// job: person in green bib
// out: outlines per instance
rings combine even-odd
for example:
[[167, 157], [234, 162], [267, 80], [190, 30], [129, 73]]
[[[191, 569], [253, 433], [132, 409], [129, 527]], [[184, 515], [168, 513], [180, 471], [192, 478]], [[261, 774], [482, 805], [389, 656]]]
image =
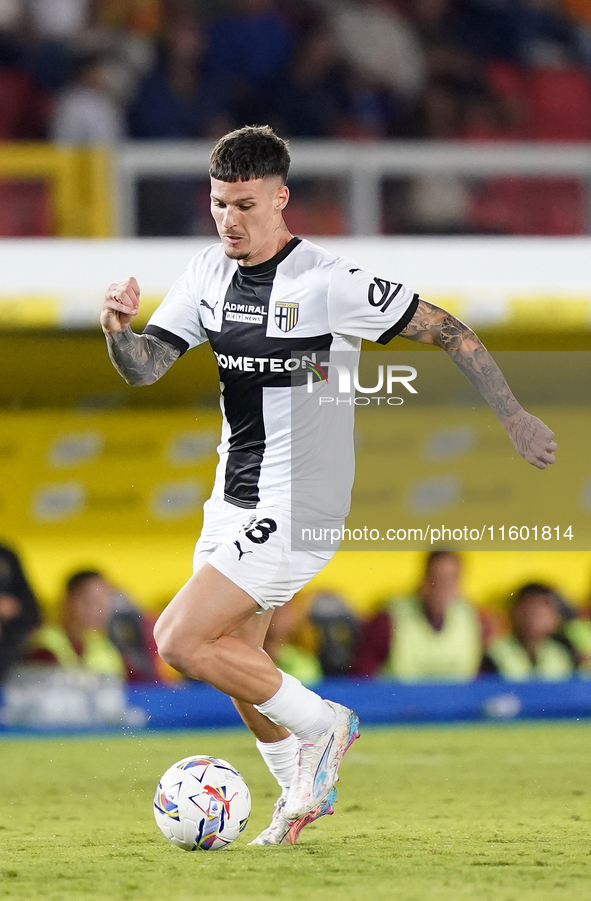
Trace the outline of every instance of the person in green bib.
[[461, 597], [460, 584], [462, 566], [460, 557], [455, 552], [442, 550], [430, 553], [427, 558], [424, 576], [417, 592], [409, 596], [394, 598], [387, 603], [386, 607], [365, 625], [357, 650], [354, 672], [361, 675], [380, 675], [404, 681], [466, 681], [475, 677], [479, 670], [482, 657], [483, 637], [483, 624], [475, 607]]
[[98, 675], [125, 678], [126, 672], [122, 656], [107, 635], [107, 626], [111, 608], [112, 586], [96, 571], [87, 570], [76, 573], [68, 580], [59, 623], [42, 625], [31, 638], [27, 655], [28, 663], [53, 665], [66, 669], [82, 669]]
[[519, 681], [534, 679], [557, 681], [570, 678], [577, 670], [577, 658], [573, 646], [564, 635], [559, 635], [563, 622], [561, 598], [548, 586], [540, 583], [527, 583], [516, 593], [510, 613], [512, 633], [491, 643], [483, 660], [482, 672], [499, 675], [508, 680]]

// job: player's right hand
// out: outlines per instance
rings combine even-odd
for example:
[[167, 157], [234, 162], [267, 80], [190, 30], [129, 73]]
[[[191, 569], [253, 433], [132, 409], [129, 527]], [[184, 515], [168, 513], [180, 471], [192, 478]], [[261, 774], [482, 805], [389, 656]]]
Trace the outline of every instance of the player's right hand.
[[107, 290], [103, 304], [100, 319], [101, 326], [105, 332], [110, 333], [122, 331], [129, 326], [133, 318], [137, 315], [139, 308], [140, 289], [137, 281], [133, 276], [121, 282], [111, 284]]

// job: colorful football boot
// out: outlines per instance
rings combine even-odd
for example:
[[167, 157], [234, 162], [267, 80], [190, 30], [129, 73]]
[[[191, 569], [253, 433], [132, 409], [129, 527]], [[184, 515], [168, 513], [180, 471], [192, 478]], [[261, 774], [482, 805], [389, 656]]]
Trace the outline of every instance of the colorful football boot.
[[296, 760], [296, 775], [287, 795], [282, 815], [292, 822], [304, 818], [309, 813], [316, 810], [328, 796], [338, 779], [338, 769], [343, 756], [351, 745], [359, 736], [359, 719], [353, 711], [337, 703], [326, 701], [334, 711], [337, 723], [313, 740], [300, 740], [298, 754]]
[[333, 806], [337, 798], [337, 790], [333, 788], [327, 797], [315, 810], [311, 811], [301, 818], [291, 821], [286, 818], [284, 814], [286, 797], [282, 795], [275, 804], [272, 820], [268, 827], [248, 844], [253, 845], [264, 845], [295, 844], [302, 829], [324, 815], [332, 815], [334, 811]]

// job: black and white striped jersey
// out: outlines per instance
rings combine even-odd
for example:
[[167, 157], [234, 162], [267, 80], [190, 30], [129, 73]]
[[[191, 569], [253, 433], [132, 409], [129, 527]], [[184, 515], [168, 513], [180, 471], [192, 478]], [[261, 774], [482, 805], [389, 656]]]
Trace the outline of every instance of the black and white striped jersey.
[[[245, 267], [226, 256], [220, 243], [212, 246], [195, 256], [149, 321], [144, 332], [165, 340], [183, 352], [209, 340], [218, 364], [221, 385], [222, 433], [213, 494], [244, 509], [289, 502], [291, 470], [291, 397], [294, 368], [300, 365], [302, 352], [321, 363], [331, 352], [346, 351], [357, 355], [363, 338], [385, 344], [403, 329], [413, 316], [419, 299], [404, 286], [381, 279], [306, 240], [295, 238], [266, 263]], [[335, 514], [347, 514], [351, 484], [343, 484], [343, 498], [336, 501]], [[331, 458], [331, 448], [323, 448], [327, 460]]]

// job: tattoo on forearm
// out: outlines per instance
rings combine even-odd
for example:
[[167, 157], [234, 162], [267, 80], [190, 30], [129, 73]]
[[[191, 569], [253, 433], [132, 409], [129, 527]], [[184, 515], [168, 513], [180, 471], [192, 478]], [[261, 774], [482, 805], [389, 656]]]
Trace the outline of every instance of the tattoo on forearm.
[[106, 335], [109, 356], [115, 368], [128, 384], [135, 386], [141, 386], [153, 384], [165, 373], [180, 355], [180, 350], [154, 336], [144, 334], [138, 335], [128, 328], [122, 331]]
[[481, 342], [471, 329], [455, 317], [440, 308], [421, 299], [414, 317], [400, 334], [404, 337], [422, 343], [437, 345], [446, 351], [463, 373], [482, 395], [501, 421], [522, 409], [513, 395], [499, 368]]

